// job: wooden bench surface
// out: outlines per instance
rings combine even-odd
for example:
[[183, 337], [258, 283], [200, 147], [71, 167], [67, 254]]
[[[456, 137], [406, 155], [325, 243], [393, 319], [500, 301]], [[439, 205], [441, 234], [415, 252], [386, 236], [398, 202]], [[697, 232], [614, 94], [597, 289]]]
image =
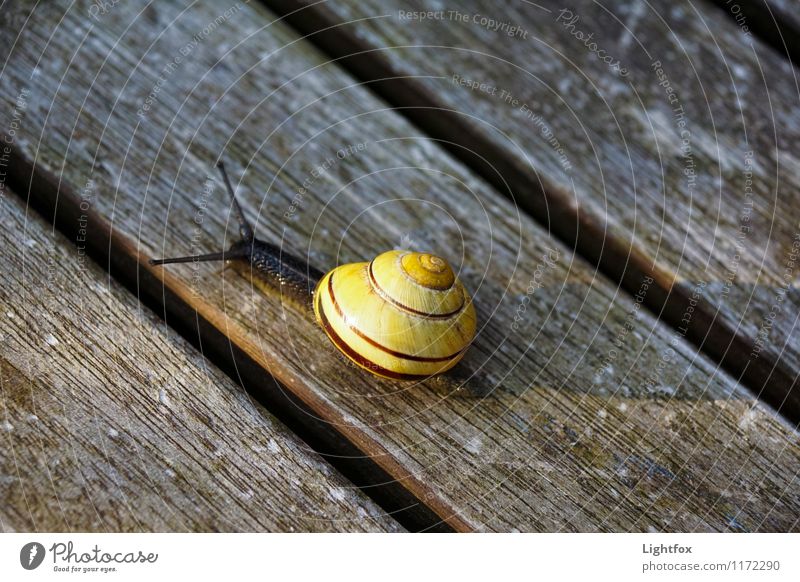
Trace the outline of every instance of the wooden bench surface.
[[0, 530], [7, 531], [396, 531], [400, 526], [334, 470], [184, 340], [165, 328], [163, 323], [65, 238], [34, 213], [27, 213], [21, 199], [7, 195], [0, 207], [0, 269], [3, 274], [0, 303], [3, 320], [0, 365], [2, 454], [0, 458]]
[[[554, 238], [430, 138], [417, 130], [258, 4], [243, 6], [201, 39], [177, 65], [169, 66], [191, 40], [224, 12], [210, 1], [186, 5], [152, 4], [142, 11], [122, 2], [95, 24], [79, 9], [58, 2], [36, 8], [6, 63], [0, 99], [13, 104], [24, 87], [27, 108], [13, 147], [18, 181], [28, 185], [33, 165], [31, 200], [63, 229], [71, 232], [89, 182], [88, 243], [114, 270], [132, 272], [144, 293], [167, 296], [166, 322], [186, 326], [197, 316], [223, 335], [255, 365], [241, 370], [242, 378], [255, 389], [276, 378], [302, 414], [327, 424], [452, 527], [461, 530], [791, 530], [799, 527], [798, 436], [787, 423], [604, 276]], [[399, 246], [423, 247], [450, 258], [475, 296], [481, 329], [457, 374], [412, 385], [381, 381], [345, 365], [301, 306], [256, 289], [239, 272], [212, 265], [151, 269], [147, 257], [215, 251], [235, 240], [228, 199], [210, 172], [221, 151], [236, 179], [239, 195], [261, 238], [276, 241], [324, 269]], [[8, 21], [24, 20], [26, 9], [16, 6]], [[331, 158], [332, 162], [321, 174], [313, 171]]]
[[[703, 2], [678, 1], [661, 7], [625, 0], [602, 2], [587, 0], [572, 3], [469, 0], [425, 20], [412, 16], [433, 6], [422, 1], [311, 2], [307, 0], [268, 1], [287, 14], [311, 3], [314, 7], [294, 13], [289, 19], [306, 34], [322, 28], [326, 33], [309, 36], [367, 80], [392, 79], [368, 83], [435, 136], [483, 156], [493, 166], [482, 171], [527, 211], [597, 262], [635, 294], [643, 275], [653, 276], [657, 284], [646, 301], [675, 327], [679, 327], [697, 285], [704, 284], [702, 298], [688, 328], [688, 336], [725, 364], [753, 390], [795, 420], [800, 420], [800, 390], [795, 388], [800, 370], [800, 212], [800, 178], [793, 146], [800, 140], [797, 72], [788, 61], [749, 34], [726, 12]], [[494, 30], [481, 23], [486, 18], [517, 27]]]

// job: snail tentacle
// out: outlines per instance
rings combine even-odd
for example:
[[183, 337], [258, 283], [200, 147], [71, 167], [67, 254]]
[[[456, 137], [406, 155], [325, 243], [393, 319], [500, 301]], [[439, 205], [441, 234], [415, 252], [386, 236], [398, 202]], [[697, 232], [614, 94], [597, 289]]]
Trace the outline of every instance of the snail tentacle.
[[222, 160], [218, 160], [217, 167], [221, 174], [225, 185], [231, 199], [235, 216], [239, 225], [240, 234], [242, 239], [249, 242], [255, 240], [254, 230], [246, 219], [236, 196]]

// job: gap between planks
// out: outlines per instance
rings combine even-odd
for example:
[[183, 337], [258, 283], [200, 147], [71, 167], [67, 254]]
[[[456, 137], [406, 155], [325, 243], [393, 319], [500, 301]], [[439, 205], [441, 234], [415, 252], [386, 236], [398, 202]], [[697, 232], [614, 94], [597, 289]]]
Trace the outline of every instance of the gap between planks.
[[[644, 305], [664, 323], [677, 330], [692, 299], [692, 287], [679, 284], [673, 273], [658, 268], [652, 258], [614, 237], [609, 237], [604, 225], [589, 213], [579, 211], [572, 194], [551, 183], [546, 176], [537, 173], [535, 182], [531, 178], [530, 171], [493, 144], [488, 137], [464, 123], [461, 113], [444, 107], [418, 82], [393, 70], [380, 56], [381, 49], [345, 32], [341, 21], [324, 7], [325, 1], [309, 5], [297, 0], [261, 0], [261, 2], [297, 31], [306, 41], [314, 45], [410, 122], [439, 143], [444, 149], [475, 172], [580, 256], [587, 260], [631, 296], [635, 296], [644, 278], [652, 277], [657, 284], [645, 295]], [[694, 319], [684, 336], [700, 351], [717, 363], [758, 398], [775, 409], [795, 426], [800, 425], [800, 393], [797, 389], [798, 372], [763, 352], [756, 360], [750, 357], [756, 344], [753, 339], [718, 322], [714, 305], [700, 300], [694, 312]], [[513, 191], [532, 191], [528, 196], [514, 198]]]
[[401, 531], [400, 525], [336, 472], [306, 445], [179, 336], [167, 330], [160, 319], [76, 250], [71, 242], [25, 206], [21, 198], [5, 189], [0, 210], [6, 230], [0, 231], [0, 269], [5, 279], [0, 294], [4, 323], [0, 333], [0, 437], [3, 445], [0, 461], [0, 531], [136, 532], [141, 531]]
[[[260, 365], [267, 369], [274, 371], [278, 375], [283, 374], [283, 378], [289, 380], [291, 385], [291, 380], [296, 378], [282, 370], [282, 363], [279, 361], [267, 361], [262, 357], [260, 360]], [[101, 233], [98, 244], [103, 247], [104, 247], [98, 255], [102, 257], [104, 253], [108, 253], [109, 251], [107, 241], [103, 240], [103, 237]], [[181, 290], [180, 290], [179, 286], [175, 285], [172, 277], [168, 277], [170, 278], [165, 278], [164, 282], [173, 281], [167, 286], [172, 288], [171, 291], [180, 294]], [[134, 274], [139, 267], [139, 262], [135, 256], [129, 261], [131, 268], [131, 272]], [[313, 403], [313, 399], [318, 394], [315, 392], [310, 394], [303, 392], [298, 392], [301, 398], [307, 399]], [[187, 321], [195, 318], [197, 314], [192, 308], [186, 313], [181, 316], [186, 317]], [[263, 375], [263, 371], [259, 368], [259, 374], [258, 378], [262, 381], [269, 381], [269, 377]], [[357, 444], [364, 445], [365, 439], [364, 435], [360, 435], [361, 438], [354, 438], [354, 440]], [[195, 335], [194, 325], [190, 321], [185, 325], [191, 329], [186, 333], [190, 334], [194, 331]], [[130, 244], [126, 247], [122, 247], [122, 252], [132, 252], [133, 248]], [[564, 429], [566, 435], [574, 434], [571, 428], [565, 426]], [[206, 323], [208, 324], [216, 322], [218, 323], [218, 320], [212, 315]], [[632, 523], [638, 524], [640, 520], [646, 516], [642, 515], [641, 516], [638, 512], [634, 515], [638, 516], [637, 520]], [[333, 417], [333, 421], [337, 421], [337, 415], [339, 408], [330, 415]], [[62, 175], [62, 180], [66, 183], [76, 184], [77, 182], [73, 181], [71, 182]], [[135, 239], [128, 234], [128, 238], [123, 239], [123, 241], [131, 241]], [[44, 165], [47, 166], [47, 158], [44, 154], [40, 159], [44, 159]], [[735, 467], [743, 466], [740, 459], [739, 461], [735, 463]], [[235, 340], [241, 343], [241, 337], [234, 337]], [[73, 166], [79, 163], [79, 160], [75, 160], [71, 165]], [[565, 405], [571, 406], [571, 402], [565, 401]], [[203, 155], [206, 156], [211, 155], [207, 152], [203, 152]], [[692, 357], [696, 357], [696, 352], [692, 351]], [[530, 227], [536, 226], [531, 222], [528, 223]], [[229, 350], [230, 349], [229, 345], [225, 345], [224, 348]], [[657, 408], [661, 408], [654, 402], [652, 404]], [[631, 458], [627, 452], [624, 458]], [[705, 515], [705, 509], [703, 509], [700, 515]], [[114, 248], [110, 250], [116, 251], [121, 250], [118, 248]], [[110, 268], [116, 268], [116, 264], [112, 264]], [[685, 460], [685, 455], [681, 455], [680, 458]], [[697, 462], [697, 458], [693, 458], [693, 463]], [[379, 449], [377, 454], [381, 454], [380, 451], [385, 449]], [[514, 469], [515, 475], [518, 473], [517, 469]], [[52, 188], [50, 188], [50, 192], [56, 191]], [[773, 512], [767, 511], [766, 514], [768, 515]], [[535, 426], [531, 425], [532, 430], [536, 428]], [[467, 465], [468, 470], [473, 466]], [[630, 525], [626, 523], [625, 527], [630, 527]], [[486, 466], [483, 468], [489, 469], [490, 466]], [[549, 438], [548, 436], [546, 442], [550, 442]], [[360, 437], [357, 433], [354, 437]], [[404, 478], [403, 475], [399, 475], [400, 478]], [[244, 349], [248, 349], [248, 345], [247, 347], [246, 344]], [[116, 231], [119, 227], [115, 226]], [[162, 296], [161, 298], [162, 302], [164, 300]], [[481, 465], [475, 465], [476, 468]], [[491, 192], [487, 192], [487, 194], [491, 194]], [[568, 468], [568, 466], [564, 466], [564, 468]], [[131, 232], [130, 229], [126, 232]], [[183, 307], [186, 307], [185, 302]], [[265, 362], [268, 365], [264, 366]], [[720, 376], [725, 377], [725, 374]], [[105, 222], [104, 224], [100, 226], [105, 226]], [[517, 507], [519, 510], [519, 506], [514, 506]], [[73, 191], [77, 192], [77, 189]], [[540, 436], [546, 436], [545, 434]], [[636, 458], [635, 454], [633, 458]], [[445, 502], [445, 506], [448, 504]], [[764, 523], [762, 521], [758, 523]], [[200, 311], [203, 312], [202, 308]], [[246, 372], [244, 375], [247, 376]], [[447, 482], [444, 484], [447, 485]], [[516, 492], [513, 493], [516, 495]], [[35, 159], [35, 155], [33, 159]], [[214, 321], [210, 321], [213, 319]], [[353, 378], [354, 380], [357, 378]], [[690, 441], [693, 439], [689, 439]], [[387, 441], [383, 441], [384, 443]], [[711, 527], [710, 525], [707, 527]]]
[[726, 14], [740, 27], [747, 27], [748, 31], [767, 45], [773, 48], [781, 57], [786, 58], [793, 64], [800, 62], [800, 18], [797, 14], [797, 6], [791, 6], [784, 0], [708, 0]]
[[[318, 418], [326, 418], [307, 402], [303, 402], [275, 374], [265, 379], [263, 368], [246, 352], [154, 275], [146, 260], [125, 236], [114, 232], [104, 218], [93, 211], [81, 210], [81, 198], [68, 183], [30, 163], [13, 145], [11, 149], [7, 186], [29, 207], [33, 209], [70, 240], [77, 240], [82, 220], [92, 225], [93, 236], [87, 239], [87, 256], [155, 313], [226, 374], [245, 389], [248, 394], [275, 416], [325, 460], [407, 530], [417, 532], [447, 532], [472, 530], [453, 508], [445, 507], [432, 508], [420, 500], [429, 497], [436, 503], [439, 499], [425, 494], [425, 487], [409, 474], [407, 481], [395, 478], [382, 466], [358, 448], [358, 438], [350, 438]], [[402, 466], [396, 465], [395, 470], [406, 473]], [[439, 515], [450, 515], [449, 519], [443, 520]], [[390, 460], [390, 456], [383, 454], [380, 458]]]

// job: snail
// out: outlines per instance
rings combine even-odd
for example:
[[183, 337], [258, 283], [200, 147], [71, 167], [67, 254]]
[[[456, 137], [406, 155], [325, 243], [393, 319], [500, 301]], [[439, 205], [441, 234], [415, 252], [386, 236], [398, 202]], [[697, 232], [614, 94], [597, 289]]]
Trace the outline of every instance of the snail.
[[429, 253], [393, 250], [382, 253], [371, 261], [341, 265], [324, 274], [301, 259], [284, 252], [277, 245], [257, 239], [238, 202], [222, 161], [216, 163], [232, 201], [232, 208], [239, 226], [240, 239], [226, 251], [182, 257], [149, 260], [150, 265], [207, 261], [236, 261], [249, 269], [254, 283], [280, 289], [311, 303], [316, 320], [335, 347], [357, 365], [379, 376], [395, 379], [421, 379], [446, 372], [461, 359], [474, 338], [476, 331], [476, 313], [470, 296], [445, 259]]

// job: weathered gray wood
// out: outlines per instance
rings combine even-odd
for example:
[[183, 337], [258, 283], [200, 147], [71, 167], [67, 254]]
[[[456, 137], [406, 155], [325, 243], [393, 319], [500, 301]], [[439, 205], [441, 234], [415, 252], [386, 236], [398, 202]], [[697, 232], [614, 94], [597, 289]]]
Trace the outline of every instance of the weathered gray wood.
[[[455, 528], [503, 530], [794, 530], [800, 514], [796, 475], [800, 453], [797, 434], [684, 341], [654, 319], [495, 192], [344, 74], [257, 5], [242, 7], [215, 30], [168, 77], [144, 118], [136, 116], [166, 64], [222, 10], [209, 2], [197, 2], [189, 12], [168, 3], [151, 4], [140, 17], [131, 5], [120, 3], [95, 27], [80, 11], [55, 2], [36, 10], [11, 55], [0, 86], [4, 103], [30, 85], [29, 106], [15, 145], [20, 160], [36, 160], [37, 172], [61, 176], [58, 213], [72, 214], [87, 178], [93, 179], [90, 238], [113, 223], [110, 262], [141, 250], [142, 280], [154, 275], [302, 401]], [[217, 154], [224, 151], [247, 213], [258, 217], [256, 231], [323, 268], [371, 256], [393, 246], [425, 248], [442, 254], [458, 265], [465, 284], [474, 292], [481, 328], [457, 375], [413, 385], [381, 381], [345, 365], [304, 310], [271, 294], [258, 291], [237, 271], [212, 265], [146, 269], [146, 257], [215, 250], [230, 243], [235, 232], [224, 191], [216, 184], [209, 193], [202, 189]], [[363, 142], [366, 148], [336, 159], [337, 150]], [[33, 195], [52, 204], [55, 191], [43, 186]], [[334, 162], [316, 177], [311, 173], [329, 158]]]
[[[671, 323], [678, 328], [697, 283], [706, 285], [687, 333], [738, 374], [743, 374], [751, 388], [796, 420], [800, 418], [800, 390], [794, 389], [800, 370], [800, 291], [800, 176], [794, 147], [800, 140], [797, 72], [787, 61], [746, 34], [721, 11], [702, 2], [683, 1], [663, 6], [637, 2], [584, 0], [576, 3], [473, 0], [450, 6], [420, 1], [371, 0], [364, 2], [322, 2], [294, 15], [291, 20], [305, 32], [327, 29], [312, 38], [336, 56], [359, 53], [347, 63], [365, 79], [396, 79], [372, 84], [396, 105], [413, 107], [406, 112], [436, 136], [477, 152], [493, 165], [482, 172], [568, 240], [635, 292], [643, 275], [653, 276], [659, 287], [646, 298]], [[305, 0], [266, 0], [286, 14], [312, 2]], [[419, 19], [412, 14], [440, 9], [439, 18]], [[481, 24], [484, 17], [509, 28], [495, 30]]]
[[3, 323], [0, 333], [0, 530], [10, 531], [397, 531], [398, 524], [332, 468], [182, 339], [167, 331], [159, 320], [59, 234], [55, 233], [34, 213], [27, 213], [20, 199], [10, 196], [0, 201], [0, 277], [0, 313]]

